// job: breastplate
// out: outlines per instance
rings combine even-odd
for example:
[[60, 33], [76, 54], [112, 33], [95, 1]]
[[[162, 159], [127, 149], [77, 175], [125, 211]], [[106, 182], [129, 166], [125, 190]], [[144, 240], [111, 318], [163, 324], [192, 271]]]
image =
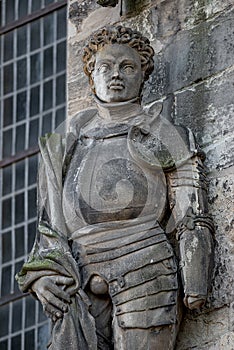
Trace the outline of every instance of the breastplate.
[[70, 210], [73, 210], [86, 224], [92, 224], [104, 222], [134, 219], [138, 217], [155, 213], [156, 219], [159, 219], [163, 212], [165, 207], [166, 197], [166, 184], [164, 175], [162, 171], [156, 171], [145, 169], [132, 158], [128, 150], [127, 141], [127, 134], [122, 134], [100, 139], [85, 137], [80, 139], [73, 156], [66, 177], [64, 187], [64, 199], [69, 205]]

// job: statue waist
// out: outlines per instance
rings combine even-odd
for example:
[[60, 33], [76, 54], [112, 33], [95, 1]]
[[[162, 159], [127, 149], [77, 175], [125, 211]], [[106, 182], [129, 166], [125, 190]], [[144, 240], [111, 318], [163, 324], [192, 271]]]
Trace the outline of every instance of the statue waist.
[[155, 218], [155, 214], [135, 218], [137, 219], [128, 220], [112, 221], [94, 224], [85, 226], [73, 232], [70, 236], [71, 241], [75, 241], [80, 244], [84, 246], [101, 244], [106, 242], [115, 240], [117, 245], [119, 239], [123, 241], [124, 239], [128, 239], [129, 236], [136, 234], [140, 234], [153, 228], [158, 228], [160, 232], [163, 232], [158, 222]]

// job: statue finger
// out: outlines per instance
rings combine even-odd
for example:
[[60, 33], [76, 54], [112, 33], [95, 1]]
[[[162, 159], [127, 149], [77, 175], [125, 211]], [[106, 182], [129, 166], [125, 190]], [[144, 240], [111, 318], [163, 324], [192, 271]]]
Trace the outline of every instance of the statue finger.
[[53, 321], [57, 320], [57, 319], [62, 317], [62, 312], [57, 308], [53, 305], [48, 302], [48, 301], [43, 295], [39, 294], [38, 297], [42, 305], [44, 314], [48, 317], [53, 319]]
[[57, 298], [61, 300], [63, 300], [69, 303], [70, 301], [70, 294], [62, 288], [60, 287], [62, 286], [58, 286], [55, 284], [50, 284], [47, 286], [47, 290], [51, 293]]
[[73, 278], [69, 277], [61, 276], [57, 276], [56, 279], [55, 283], [58, 285], [69, 285], [67, 286], [74, 284], [74, 282], [75, 282]]
[[[47, 301], [48, 303], [46, 304], [47, 306], [50, 305], [53, 307], [54, 307], [60, 311], [65, 312], [68, 310], [68, 306], [67, 303], [60, 299], [57, 295], [50, 291], [46, 291], [44, 295], [44, 297]], [[68, 298], [68, 301], [70, 301], [70, 298]]]
[[70, 296], [70, 297], [75, 294], [76, 294], [77, 290], [78, 292], [78, 287], [75, 285], [70, 285], [72, 286], [68, 286], [66, 289], [66, 294], [67, 292]]
[[48, 303], [47, 304], [43, 306], [43, 310], [46, 316], [49, 317], [55, 322], [57, 319], [62, 318], [63, 314], [62, 312], [52, 305]]

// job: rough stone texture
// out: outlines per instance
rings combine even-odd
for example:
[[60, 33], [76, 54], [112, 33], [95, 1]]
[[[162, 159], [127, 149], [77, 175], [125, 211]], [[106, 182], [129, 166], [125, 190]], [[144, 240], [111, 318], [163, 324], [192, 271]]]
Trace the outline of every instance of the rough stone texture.
[[[180, 346], [176, 348], [181, 350], [190, 349], [194, 349], [198, 350], [205, 349], [213, 350], [228, 349], [233, 349], [233, 341], [234, 337], [230, 330], [230, 316], [229, 309], [225, 307], [225, 308], [213, 311], [212, 313], [204, 314], [203, 317], [195, 317], [191, 315], [188, 315], [182, 326], [178, 339]], [[185, 337], [185, 331], [189, 336]]]
[[207, 163], [210, 170], [219, 170], [233, 166], [234, 156], [233, 152], [234, 144], [234, 125], [229, 119], [234, 113], [233, 91], [234, 81], [234, 67], [231, 67], [214, 76], [208, 78], [197, 84], [193, 84], [193, 87], [184, 88], [175, 93], [175, 114], [174, 118], [176, 122], [190, 127], [196, 133], [197, 141], [205, 148], [207, 156]]
[[91, 32], [105, 25], [121, 23], [139, 30], [149, 38], [156, 53], [154, 73], [144, 89], [143, 104], [149, 107], [153, 102], [163, 103], [163, 114], [175, 121], [191, 128], [195, 134], [199, 143], [207, 155], [206, 164], [210, 178], [209, 199], [210, 211], [213, 216], [216, 229], [216, 249], [214, 275], [211, 294], [205, 307], [200, 312], [187, 312], [178, 339], [177, 350], [195, 349], [200, 350], [234, 350], [234, 338], [233, 334], [234, 326], [233, 282], [234, 250], [234, 175], [234, 50], [234, 0], [158, 0], [144, 1], [144, 5], [120, 18], [120, 6], [113, 8], [102, 8], [92, 1], [71, 0], [69, 14], [68, 107], [69, 117], [93, 103], [86, 77], [84, 76], [80, 57], [85, 40]]
[[139, 13], [146, 7], [150, 5], [151, 5], [151, 0], [122, 0], [122, 2], [121, 15], [129, 17], [127, 16], [130, 16], [135, 15]]
[[[211, 20], [200, 23], [191, 29], [179, 31], [176, 36], [171, 36], [164, 50], [159, 53], [155, 61], [155, 72], [151, 79], [145, 98], [145, 102], [150, 102], [168, 94], [176, 91], [184, 87], [193, 84], [224, 70], [234, 64], [234, 48], [233, 39], [234, 11], [231, 11], [225, 15], [223, 13], [219, 16]], [[155, 10], [153, 10], [148, 17], [154, 22]]]

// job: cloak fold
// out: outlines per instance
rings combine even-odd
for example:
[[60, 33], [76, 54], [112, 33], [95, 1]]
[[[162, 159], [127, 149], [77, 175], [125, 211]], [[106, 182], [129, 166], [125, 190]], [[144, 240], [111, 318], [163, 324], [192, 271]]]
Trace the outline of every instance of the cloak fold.
[[23, 266], [21, 270], [16, 276], [20, 289], [24, 292], [30, 291], [32, 294], [31, 285], [42, 276], [63, 276], [73, 278], [74, 284], [68, 287], [69, 292], [72, 296], [68, 310], [62, 317], [52, 324], [51, 342], [48, 346], [49, 350], [97, 350], [97, 341], [95, 324], [95, 320], [89, 312], [90, 303], [88, 297], [80, 287], [80, 282], [79, 269], [75, 260], [72, 255], [68, 240], [66, 227], [62, 209], [62, 173], [64, 154], [64, 147], [61, 135], [55, 134], [50, 135], [48, 134], [40, 140], [41, 162], [39, 170], [38, 203], [39, 222], [37, 236], [32, 250], [27, 261]]

